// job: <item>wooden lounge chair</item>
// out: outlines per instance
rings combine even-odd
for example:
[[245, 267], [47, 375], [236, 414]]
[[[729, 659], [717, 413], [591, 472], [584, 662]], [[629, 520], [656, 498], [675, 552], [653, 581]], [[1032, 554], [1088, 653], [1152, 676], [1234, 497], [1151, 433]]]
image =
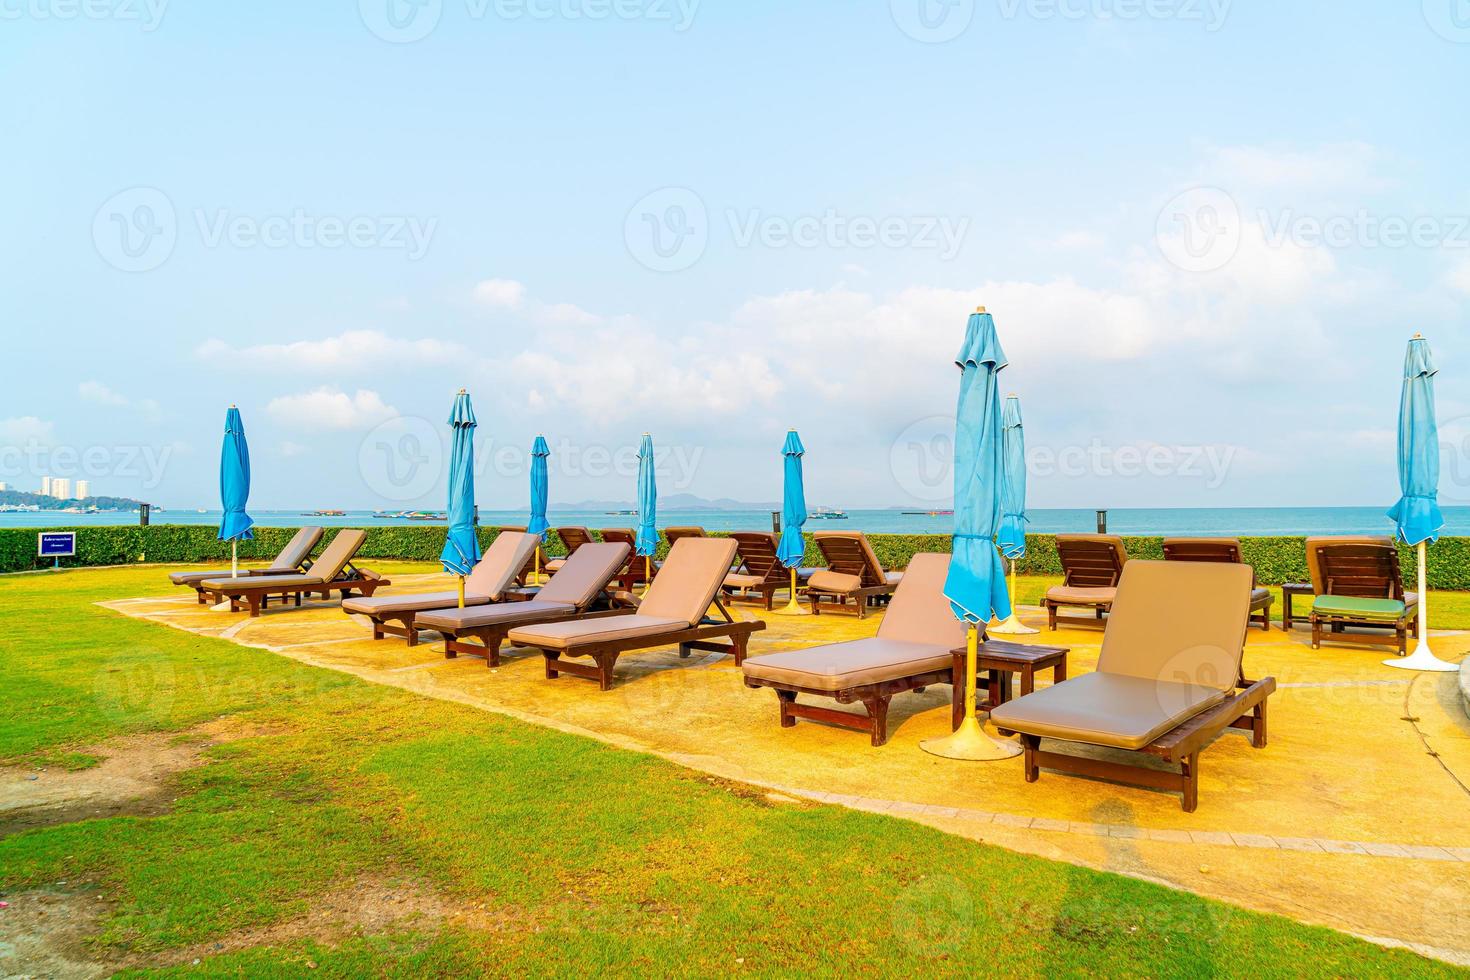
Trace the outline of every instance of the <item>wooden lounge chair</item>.
[[[1122, 539], [1112, 535], [1084, 534], [1059, 534], [1055, 540], [1063, 573], [1064, 584], [1050, 588], [1042, 600], [1048, 615], [1049, 628], [1055, 632], [1059, 623], [1081, 626], [1095, 626], [1111, 608], [1127, 556]], [[1058, 615], [1059, 610], [1066, 607], [1079, 607], [1093, 610], [1093, 618]]]
[[[299, 573], [308, 570], [310, 563], [309, 556], [323, 536], [323, 528], [319, 526], [307, 526], [299, 529], [292, 538], [266, 568], [239, 569], [239, 575], [246, 576], [282, 575]], [[200, 604], [207, 604], [207, 593], [198, 586], [207, 580], [230, 576], [231, 569], [179, 572], [171, 573], [169, 577], [173, 584], [194, 588]]]
[[[1162, 546], [1165, 560], [1243, 564], [1239, 539], [1230, 538], [1176, 537], [1164, 539]], [[1253, 577], [1250, 608], [1253, 618], [1259, 614], [1259, 625], [1263, 631], [1270, 632], [1270, 611], [1273, 604], [1273, 597], [1269, 589], [1261, 587], [1255, 582]]]
[[563, 562], [581, 546], [593, 541], [592, 535], [586, 527], [580, 526], [568, 526], [555, 529], [556, 533], [566, 549], [566, 555], [546, 561], [543, 569], [548, 572], [554, 572], [560, 568]]
[[[921, 554], [914, 555], [893, 597], [875, 637], [749, 658], [742, 664], [746, 686], [774, 688], [780, 703], [781, 727], [794, 727], [797, 718], [807, 718], [870, 733], [872, 746], [882, 746], [887, 740], [887, 711], [893, 695], [912, 690], [921, 691], [931, 684], [952, 684], [953, 649], [966, 643], [966, 627], [955, 618], [942, 592], [949, 565], [949, 555]], [[867, 710], [865, 716], [796, 701], [800, 694], [836, 699], [839, 704], [861, 703]]]
[[[521, 569], [517, 572], [515, 580], [518, 586], [528, 586], [536, 570], [536, 549], [534, 546], [526, 559]], [[527, 533], [527, 528], [523, 526], [501, 526], [496, 529], [497, 537], [508, 533], [515, 534]]]
[[[507, 639], [513, 644], [539, 649], [544, 657], [546, 678], [555, 678], [562, 673], [596, 680], [604, 691], [611, 687], [615, 663], [622, 653], [677, 644], [681, 658], [696, 650], [733, 654], [737, 666], [744, 661], [750, 635], [765, 628], [765, 622], [735, 622], [717, 596], [735, 555], [735, 541], [725, 538], [683, 539], [671, 549], [662, 569], [641, 601], [630, 613], [512, 629]], [[719, 621], [708, 616], [712, 602], [725, 621]], [[568, 658], [591, 658], [593, 665], [577, 663]], [[723, 636], [728, 642], [714, 642]]]
[[[1249, 730], [1254, 748], [1264, 747], [1267, 740], [1266, 702], [1276, 685], [1274, 677], [1248, 682], [1242, 672], [1242, 654], [1249, 621], [1251, 570], [1244, 565], [1134, 560], [1125, 568], [1109, 615], [1096, 670], [992, 708], [990, 718], [1002, 732], [1021, 734], [1025, 780], [1035, 782], [1042, 768], [1182, 793], [1182, 809], [1191, 813], [1197, 806], [1201, 752], [1229, 728]], [[1141, 764], [1041, 750], [1042, 739], [1087, 744], [1130, 753], [1124, 759], [1140, 759]], [[1178, 767], [1178, 771], [1157, 769], [1141, 756], [1152, 756]]]
[[790, 588], [790, 572], [781, 563], [777, 554], [779, 539], [772, 532], [734, 532], [729, 536], [736, 542], [739, 567], [724, 578], [723, 588], [727, 598], [732, 600], [738, 595], [748, 597], [753, 593], [768, 611], [772, 609], [774, 595], [777, 591]]
[[[466, 578], [464, 596], [466, 608], [500, 602], [517, 596], [513, 593], [519, 573], [538, 542], [537, 536], [526, 533], [501, 531]], [[458, 588], [452, 591], [343, 599], [343, 612], [368, 617], [372, 624], [372, 639], [379, 640], [388, 634], [404, 637], [409, 647], [418, 643], [417, 613], [458, 606]]]
[[614, 602], [607, 589], [627, 560], [628, 547], [620, 543], [593, 543], [580, 547], [530, 601], [467, 608], [447, 608], [419, 614], [414, 621], [417, 628], [438, 630], [445, 638], [445, 656], [452, 659], [461, 653], [485, 658], [489, 667], [499, 667], [499, 651], [511, 630], [519, 627], [570, 620], [578, 617], [621, 614], [625, 609], [588, 613], [590, 609]]
[[257, 617], [263, 604], [269, 597], [294, 598], [296, 606], [300, 607], [303, 594], [320, 594], [324, 601], [337, 591], [346, 599], [356, 592], [369, 597], [379, 588], [389, 585], [390, 581], [369, 569], [353, 567], [352, 560], [365, 541], [366, 532], [359, 529], [344, 528], [337, 533], [307, 573], [301, 574], [211, 579], [201, 583], [201, 588], [210, 595], [213, 603], [220, 603], [228, 598], [231, 612], [238, 611], [242, 602], [248, 607], [250, 616]]
[[828, 567], [813, 572], [807, 583], [807, 594], [813, 614], [820, 614], [823, 600], [842, 607], [850, 599], [854, 601], [858, 618], [865, 616], [867, 603], [892, 595], [904, 574], [885, 570], [863, 532], [815, 532], [814, 538], [826, 561]]
[[626, 544], [630, 551], [624, 567], [618, 575], [619, 587], [624, 590], [631, 591], [640, 585], [650, 581], [650, 573], [656, 577], [660, 565], [658, 561], [636, 554], [636, 534], [632, 529], [622, 528], [607, 528], [599, 532], [604, 542]]
[[1418, 636], [1418, 595], [1404, 590], [1397, 546], [1390, 537], [1373, 539], [1309, 538], [1307, 543], [1308, 563], [1316, 593], [1311, 613], [1312, 649], [1319, 649], [1327, 628], [1330, 639], [1396, 647], [1401, 657], [1407, 655], [1408, 638]]
[[681, 538], [688, 537], [707, 537], [706, 530], [698, 526], [675, 526], [665, 528], [663, 534], [671, 546], [675, 542]]

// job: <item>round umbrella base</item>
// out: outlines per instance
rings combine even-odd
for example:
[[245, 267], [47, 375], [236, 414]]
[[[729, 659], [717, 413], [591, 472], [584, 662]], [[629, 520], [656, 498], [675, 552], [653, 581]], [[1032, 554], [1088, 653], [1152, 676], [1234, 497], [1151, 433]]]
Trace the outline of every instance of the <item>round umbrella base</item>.
[[1031, 635], [1036, 634], [1040, 631], [1025, 625], [1014, 612], [1007, 619], [996, 625], [987, 628], [987, 634], [1012, 635]]
[[966, 718], [958, 729], [948, 736], [921, 741], [921, 748], [928, 753], [945, 758], [963, 761], [999, 761], [1021, 755], [1021, 746], [1013, 742], [999, 740], [988, 736], [974, 716]]
[[1455, 672], [1460, 670], [1460, 665], [1444, 661], [1434, 656], [1429, 647], [1421, 643], [1416, 649], [1413, 654], [1407, 657], [1387, 660], [1382, 662], [1387, 666], [1402, 669], [1441, 672]]
[[804, 608], [793, 598], [788, 604], [778, 609], [771, 610], [773, 615], [790, 616], [811, 616], [810, 611]]

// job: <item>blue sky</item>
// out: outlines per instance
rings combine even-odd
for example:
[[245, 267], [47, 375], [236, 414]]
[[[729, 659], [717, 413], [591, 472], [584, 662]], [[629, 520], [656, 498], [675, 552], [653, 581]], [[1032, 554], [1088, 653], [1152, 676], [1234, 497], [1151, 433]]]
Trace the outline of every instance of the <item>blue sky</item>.
[[707, 0], [390, 0], [297, 4], [225, 5], [169, 0], [0, 0], [0, 188], [0, 312], [9, 377], [0, 397], [0, 481], [33, 490], [43, 473], [91, 477], [92, 489], [186, 507], [212, 504], [223, 410], [237, 402], [252, 440], [256, 507], [439, 505], [444, 421], [457, 388], [470, 389], [481, 420], [481, 504], [512, 507], [525, 499], [524, 450], [539, 431], [553, 444], [553, 500], [632, 499], [629, 453], [646, 429], [660, 446], [662, 489], [764, 501], [779, 497], [779, 448], [788, 425], [803, 432], [812, 501], [849, 507], [941, 502], [947, 487], [942, 464], [956, 378], [951, 358], [976, 303], [994, 313], [1011, 361], [1005, 384], [1024, 401], [1035, 506], [1221, 506], [1391, 503], [1398, 370], [1407, 337], [1422, 330], [1438, 352], [1447, 502], [1470, 502], [1464, 301], [1470, 297], [1470, 211], [1462, 98], [1470, 67], [1470, 13], [1442, 0], [1394, 4], [1193, 0], [864, 0], [844, 3]]

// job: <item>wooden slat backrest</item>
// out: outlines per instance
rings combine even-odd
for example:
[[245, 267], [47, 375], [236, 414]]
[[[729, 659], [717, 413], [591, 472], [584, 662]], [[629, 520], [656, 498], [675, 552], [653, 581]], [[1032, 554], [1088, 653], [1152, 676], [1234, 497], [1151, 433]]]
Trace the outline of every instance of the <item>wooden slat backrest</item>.
[[862, 587], [881, 586], [887, 584], [884, 571], [862, 532], [817, 532], [815, 539], [831, 571], [861, 577]]
[[592, 541], [591, 535], [587, 528], [578, 526], [556, 528], [556, 533], [566, 547], [566, 555], [570, 556], [579, 547]]
[[1113, 588], [1118, 585], [1126, 557], [1119, 540], [1111, 536], [1093, 535], [1058, 535], [1057, 547], [1066, 586], [1076, 588]]
[[1348, 597], [1404, 599], [1404, 592], [1397, 548], [1391, 545], [1353, 544], [1324, 546], [1318, 550], [1318, 558], [1328, 595]]
[[747, 574], [761, 576], [765, 581], [780, 584], [785, 583], [790, 573], [782, 566], [777, 555], [778, 541], [774, 533], [764, 532], [735, 532], [730, 535], [737, 543], [738, 555], [742, 566]]

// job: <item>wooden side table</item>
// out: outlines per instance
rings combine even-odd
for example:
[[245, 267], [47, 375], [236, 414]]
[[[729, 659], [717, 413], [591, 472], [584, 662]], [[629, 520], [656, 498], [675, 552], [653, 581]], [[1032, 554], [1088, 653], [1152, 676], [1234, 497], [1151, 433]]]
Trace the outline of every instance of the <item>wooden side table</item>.
[[[989, 711], [1012, 698], [1012, 674], [1019, 675], [1021, 696], [1034, 692], [1035, 671], [1051, 668], [1055, 684], [1067, 678], [1067, 656], [1071, 648], [988, 640], [977, 649], [977, 669], [985, 678], [986, 697], [976, 704], [977, 711]], [[952, 650], [952, 674], [953, 678], [952, 723], [956, 729], [963, 719], [967, 650], [961, 647]]]
[[1290, 583], [1282, 585], [1283, 600], [1282, 621], [1282, 629], [1287, 632], [1292, 631], [1294, 620], [1294, 598], [1298, 596], [1315, 596], [1314, 587], [1309, 583]]

